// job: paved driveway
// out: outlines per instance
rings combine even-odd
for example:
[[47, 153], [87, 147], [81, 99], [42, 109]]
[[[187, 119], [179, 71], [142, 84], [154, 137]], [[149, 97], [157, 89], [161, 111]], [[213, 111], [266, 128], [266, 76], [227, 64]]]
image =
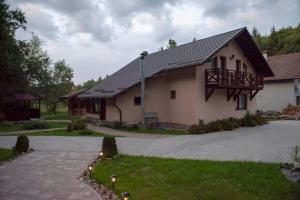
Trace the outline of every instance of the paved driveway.
[[[76, 179], [91, 160], [96, 157], [101, 145], [102, 138], [96, 137], [52, 137], [39, 136], [41, 137], [30, 137], [31, 144], [37, 151], [0, 166], [0, 199], [67, 199], [85, 199], [90, 200], [99, 199], [94, 191], [87, 186]], [[300, 145], [300, 121], [275, 121], [267, 125], [253, 128], [241, 128], [237, 130], [220, 133], [213, 133], [201, 135], [190, 135], [174, 136], [163, 138], [118, 138], [117, 141], [120, 152], [124, 154], [167, 157], [180, 158], [221, 160], [245, 160], [275, 162], [285, 162], [290, 161], [291, 148], [296, 145]], [[16, 140], [16, 136], [0, 136], [0, 147], [9, 147], [13, 146]]]

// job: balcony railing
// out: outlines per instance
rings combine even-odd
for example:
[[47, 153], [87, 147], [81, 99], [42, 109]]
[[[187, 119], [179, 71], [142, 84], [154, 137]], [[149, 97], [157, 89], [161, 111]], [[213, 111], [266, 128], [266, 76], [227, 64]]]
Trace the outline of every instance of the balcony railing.
[[259, 90], [263, 89], [263, 76], [254, 73], [250, 73], [240, 72], [234, 70], [222, 69], [216, 68], [218, 69], [207, 69], [205, 72], [205, 78], [206, 84], [207, 86], [211, 86], [219, 88], [245, 89], [254, 90]]

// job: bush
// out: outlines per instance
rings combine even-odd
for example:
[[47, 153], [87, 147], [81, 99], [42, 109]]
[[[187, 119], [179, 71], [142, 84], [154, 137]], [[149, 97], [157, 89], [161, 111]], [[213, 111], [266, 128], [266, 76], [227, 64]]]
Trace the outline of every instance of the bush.
[[91, 135], [94, 133], [92, 131], [88, 130], [81, 130], [81, 132], [80, 130], [78, 134], [81, 135]]
[[253, 117], [252, 117], [254, 121], [255, 121], [257, 125], [263, 125], [268, 123], [268, 120], [266, 118], [259, 115], [253, 115]]
[[242, 124], [241, 120], [236, 118], [231, 117], [227, 119], [227, 120], [231, 122], [234, 127], [235, 128], [239, 128]]
[[199, 134], [200, 132], [198, 126], [199, 125], [193, 124], [195, 125], [191, 125], [188, 129], [188, 132], [191, 134]]
[[70, 132], [72, 132], [74, 129], [73, 125], [70, 121], [70, 123], [68, 123], [67, 127], [67, 131]]
[[86, 128], [87, 124], [87, 120], [83, 118], [81, 118], [77, 117], [79, 118], [74, 118], [72, 121], [72, 126], [71, 130], [73, 127], [73, 130], [82, 130]]
[[23, 125], [22, 128], [25, 129], [29, 130], [40, 129], [48, 129], [50, 127], [48, 123], [45, 121], [31, 121], [33, 122], [28, 122]]
[[232, 129], [236, 128], [234, 122], [227, 119], [224, 119], [219, 121], [221, 123], [223, 131], [224, 130], [234, 130]]
[[104, 158], [112, 158], [118, 154], [117, 146], [116, 142], [115, 137], [111, 136], [106, 136], [103, 138], [102, 147], [102, 151], [104, 155]]
[[207, 124], [206, 127], [206, 131], [209, 132], [216, 132], [222, 130], [223, 130], [223, 125], [221, 120], [215, 120], [217, 121], [213, 121]]
[[17, 141], [14, 149], [17, 154], [25, 152], [28, 152], [29, 146], [29, 140], [27, 136], [25, 135], [19, 135], [17, 139]]
[[134, 130], [138, 129], [138, 128], [137, 124], [124, 124], [120, 126], [123, 128], [129, 130]]
[[113, 121], [111, 125], [111, 128], [116, 129], [120, 129], [122, 126], [121, 122], [117, 121]]
[[257, 115], [250, 114], [248, 111], [247, 114], [245, 116], [242, 120], [242, 124], [243, 126], [254, 127], [252, 126], [267, 124], [268, 122], [264, 117]]

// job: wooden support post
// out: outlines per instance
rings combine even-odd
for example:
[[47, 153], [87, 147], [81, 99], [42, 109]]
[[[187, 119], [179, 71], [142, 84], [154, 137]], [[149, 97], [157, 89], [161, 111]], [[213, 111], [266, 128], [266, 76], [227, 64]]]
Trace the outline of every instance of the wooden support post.
[[227, 90], [227, 100], [228, 102], [231, 98], [232, 97], [233, 97], [236, 91], [236, 89], [232, 89], [231, 92], [229, 88]]
[[260, 90], [256, 90], [253, 94], [251, 89], [250, 92], [250, 101], [252, 101], [252, 100], [256, 95], [259, 91]]
[[234, 95], [234, 100], [236, 100], [239, 95], [242, 91], [242, 89], [237, 90], [239, 91]]

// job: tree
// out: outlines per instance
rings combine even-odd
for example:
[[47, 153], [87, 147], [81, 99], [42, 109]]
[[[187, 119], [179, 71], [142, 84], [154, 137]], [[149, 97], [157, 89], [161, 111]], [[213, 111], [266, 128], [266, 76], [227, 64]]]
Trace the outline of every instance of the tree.
[[23, 69], [22, 64], [24, 60], [24, 56], [23, 52], [25, 49], [25, 43], [16, 39], [15, 34], [16, 30], [21, 29], [25, 30], [26, 20], [24, 14], [19, 10], [9, 10], [9, 6], [4, 0], [0, 0], [0, 109], [3, 102], [1, 101], [3, 97], [22, 90], [26, 89], [27, 82], [25, 74]]
[[195, 42], [197, 40], [195, 36], [192, 41]]
[[50, 78], [48, 84], [45, 88], [44, 92], [44, 99], [46, 107], [48, 112], [57, 114], [56, 113], [57, 105], [59, 101], [59, 98], [70, 91], [74, 85], [72, 81], [73, 75], [73, 70], [66, 64], [65, 60], [62, 60], [55, 62], [53, 67], [51, 68], [50, 69], [49, 74]]
[[94, 79], [93, 79], [83, 82], [82, 85], [78, 85], [77, 88], [80, 89], [89, 89], [101, 82], [103, 80], [101, 76], [100, 76], [96, 82]]
[[169, 39], [168, 46], [167, 47], [168, 49], [176, 47], [177, 45], [176, 41], [172, 39]]

